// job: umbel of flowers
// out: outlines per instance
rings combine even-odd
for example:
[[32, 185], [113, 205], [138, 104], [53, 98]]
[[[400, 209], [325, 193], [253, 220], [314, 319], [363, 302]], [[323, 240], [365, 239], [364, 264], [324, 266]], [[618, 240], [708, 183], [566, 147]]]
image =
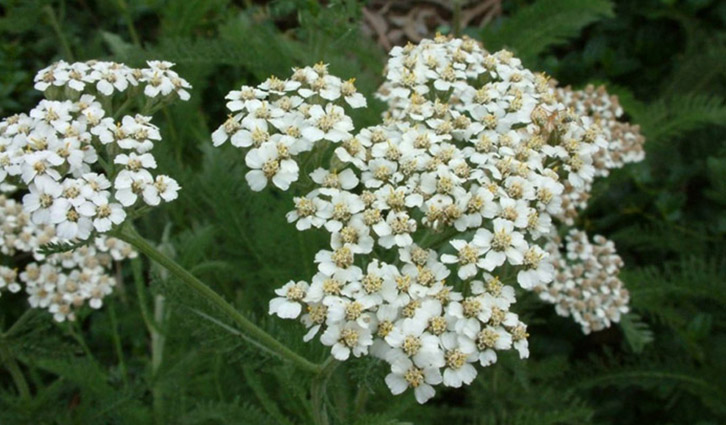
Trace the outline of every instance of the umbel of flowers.
[[[546, 76], [530, 72], [508, 51], [489, 53], [471, 39], [438, 38], [391, 50], [385, 81], [377, 95], [389, 105], [381, 124], [356, 130], [346, 110], [367, 105], [352, 83], [329, 74], [325, 64], [294, 70], [288, 79], [271, 78], [256, 87], [245, 86], [229, 93], [227, 108], [233, 113], [213, 135], [215, 146], [229, 141], [246, 152], [247, 180], [252, 190], [259, 191], [271, 184], [285, 191], [299, 179], [307, 192], [300, 193], [286, 218], [300, 231], [316, 227], [328, 231], [331, 245], [315, 254], [318, 272], [307, 280], [291, 281], [275, 291], [278, 296], [270, 301], [270, 313], [286, 319], [298, 319], [307, 327], [306, 342], [318, 336], [338, 361], [365, 355], [377, 356], [391, 365], [386, 382], [395, 395], [411, 387], [421, 404], [433, 396], [437, 384], [455, 387], [471, 383], [478, 373], [475, 365], [488, 366], [497, 361], [497, 352], [513, 349], [523, 358], [528, 356], [527, 327], [510, 308], [515, 302], [515, 284], [527, 290], [545, 287], [568, 265], [565, 261], [553, 262], [558, 246], [551, 241], [558, 231], [552, 220], [562, 216], [565, 185], [586, 193], [600, 166], [609, 167], [616, 161], [597, 161], [612, 144], [598, 121], [567, 106]], [[575, 314], [569, 309], [557, 308], [559, 313]], [[627, 299], [617, 309], [627, 311]], [[571, 279], [565, 285], [582, 283]]]
[[[18, 293], [23, 283], [32, 307], [48, 309], [58, 321], [75, 318], [75, 310], [88, 302], [92, 308], [100, 308], [104, 297], [112, 291], [115, 281], [108, 273], [114, 260], [118, 261], [136, 255], [124, 242], [103, 235], [146, 206], [153, 206], [176, 199], [179, 186], [173, 178], [162, 174], [152, 175], [157, 165], [151, 151], [161, 137], [158, 127], [151, 123], [153, 111], [177, 99], [187, 100], [189, 84], [175, 73], [168, 62], [150, 61], [147, 68], [137, 69], [118, 63], [94, 61], [69, 64], [61, 61], [39, 72], [35, 78], [35, 87], [46, 95], [28, 114], [20, 114], [5, 118], [0, 123], [0, 190], [6, 194], [0, 197], [0, 235], [3, 241], [2, 254], [8, 258], [19, 252], [30, 253], [35, 261], [26, 265], [21, 273], [0, 265], [0, 287]], [[43, 255], [39, 248], [52, 243], [86, 243], [83, 247], [60, 254]]]

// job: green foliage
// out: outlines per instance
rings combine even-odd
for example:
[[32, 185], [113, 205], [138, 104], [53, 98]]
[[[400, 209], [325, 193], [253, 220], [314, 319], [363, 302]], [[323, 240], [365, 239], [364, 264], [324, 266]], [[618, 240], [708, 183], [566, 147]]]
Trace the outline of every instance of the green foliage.
[[621, 316], [620, 326], [623, 331], [623, 336], [634, 353], [642, 353], [646, 345], [652, 343], [654, 339], [653, 332], [646, 323], [642, 321], [638, 315], [631, 313]]
[[[631, 294], [631, 309], [614, 328], [584, 336], [573, 322], [529, 295], [518, 300], [518, 313], [529, 325], [531, 356], [526, 362], [504, 355], [495, 366], [483, 369], [471, 387], [443, 391], [427, 405], [419, 407], [411, 394], [393, 397], [384, 382], [385, 364], [369, 357], [340, 364], [328, 380], [323, 402], [332, 424], [560, 424], [723, 423], [726, 419], [726, 333], [726, 152], [723, 126], [726, 121], [726, 7], [719, 0], [629, 1], [534, 0], [502, 3], [506, 13], [483, 30], [465, 27], [464, 32], [482, 38], [490, 50], [508, 46], [532, 69], [547, 71], [563, 84], [605, 83], [619, 98], [629, 120], [640, 126], [647, 139], [645, 162], [616, 171], [596, 183], [593, 199], [578, 223], [591, 234], [603, 234], [614, 240], [626, 265], [621, 277]], [[348, 0], [314, 1], [233, 2], [226, 0], [122, 0], [110, 2], [68, 2], [51, 0], [5, 1], [0, 19], [0, 110], [3, 116], [29, 109], [38, 98], [32, 87], [32, 73], [57, 59], [111, 59], [136, 64], [159, 58], [178, 62], [178, 71], [194, 85], [191, 102], [159, 113], [164, 142], [154, 151], [161, 171], [180, 178], [180, 199], [137, 221], [138, 231], [225, 298], [251, 320], [308, 360], [322, 363], [328, 352], [318, 343], [304, 343], [299, 325], [267, 317], [267, 304], [275, 288], [289, 280], [309, 279], [314, 273], [313, 255], [327, 243], [325, 232], [296, 232], [284, 217], [295, 194], [272, 191], [253, 193], [246, 187], [244, 159], [230, 146], [212, 149], [209, 134], [225, 119], [224, 96], [229, 90], [323, 60], [341, 77], [355, 77], [362, 92], [369, 96], [379, 84], [386, 54], [358, 29], [363, 3]], [[4, 293], [0, 301], [0, 348], [7, 349], [27, 381], [33, 397], [26, 401], [19, 393], [6, 364], [0, 366], [0, 424], [313, 424], [310, 395], [313, 377], [294, 369], [247, 339], [220, 310], [196, 296], [159, 267], [140, 259], [119, 268], [117, 294], [102, 310], [82, 313], [76, 324], [56, 324], [45, 314], [26, 310], [22, 296]], [[371, 101], [371, 107], [354, 118], [367, 125], [379, 117], [380, 105]], [[47, 252], [62, 252], [69, 247], [56, 245]]]
[[652, 141], [651, 146], [656, 143], [661, 144], [666, 143], [677, 137], [681, 137], [694, 130], [710, 125], [726, 126], [726, 104], [722, 98], [716, 96], [687, 94], [658, 100], [646, 106], [638, 105], [633, 105], [628, 110], [634, 121], [641, 125], [642, 130]]
[[567, 42], [570, 39], [576, 37], [585, 26], [604, 17], [613, 17], [613, 4], [608, 0], [593, 0], [589, 1], [571, 0], [538, 0], [533, 4], [519, 10], [507, 19], [497, 28], [492, 29], [486, 28], [481, 35], [487, 48], [494, 50], [505, 47], [511, 49], [527, 65], [549, 47]]

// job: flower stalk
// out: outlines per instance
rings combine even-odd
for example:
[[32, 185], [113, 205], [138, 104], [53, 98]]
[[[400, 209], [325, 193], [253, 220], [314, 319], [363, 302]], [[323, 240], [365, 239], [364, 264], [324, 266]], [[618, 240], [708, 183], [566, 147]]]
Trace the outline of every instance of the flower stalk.
[[311, 397], [313, 412], [313, 420], [316, 425], [328, 425], [329, 422], [324, 403], [327, 381], [340, 363], [331, 356], [322, 364], [321, 370], [313, 380], [311, 387]]
[[159, 251], [135, 231], [132, 226], [126, 225], [114, 232], [114, 236], [126, 242], [166, 269], [190, 289], [219, 308], [233, 320], [246, 335], [282, 359], [291, 363], [300, 369], [314, 373], [322, 371], [322, 366], [313, 363], [291, 350], [245, 317], [233, 306], [213, 290], [190, 273], [177, 263]]

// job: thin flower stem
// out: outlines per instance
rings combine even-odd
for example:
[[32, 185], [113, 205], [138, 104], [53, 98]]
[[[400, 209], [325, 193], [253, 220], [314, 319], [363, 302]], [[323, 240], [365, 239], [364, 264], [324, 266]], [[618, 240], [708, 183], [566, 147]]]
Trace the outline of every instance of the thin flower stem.
[[0, 338], [4, 338], [9, 337], [15, 333], [20, 329], [21, 329], [23, 324], [28, 321], [32, 319], [35, 315], [37, 311], [36, 309], [26, 309], [24, 313], [18, 318], [8, 330], [1, 334], [0, 333]]
[[19, 394], [23, 400], [27, 401], [31, 399], [31, 393], [27, 382], [17, 362], [7, 346], [5, 345], [5, 341], [0, 341], [0, 360], [4, 363], [14, 382]]
[[75, 339], [85, 354], [100, 373], [102, 369], [100, 365], [93, 354], [93, 353], [83, 337], [83, 334], [79, 322], [70, 322], [68, 328], [69, 333], [72, 338]]
[[314, 373], [320, 372], [323, 367], [309, 361], [291, 350], [245, 317], [233, 306], [218, 294], [178, 264], [151, 245], [132, 228], [129, 224], [114, 232], [115, 236], [131, 245], [166, 269], [192, 290], [216, 306], [234, 320], [241, 330], [258, 343], [277, 355], [282, 359], [290, 362], [302, 370]]
[[133, 258], [131, 262], [132, 273], [137, 293], [137, 301], [139, 304], [143, 320], [150, 335], [156, 332], [161, 332], [160, 328], [153, 320], [149, 311], [145, 291], [145, 283], [143, 275], [142, 264], [140, 258]]
[[323, 364], [321, 370], [313, 380], [311, 387], [311, 398], [313, 418], [315, 425], [328, 425], [329, 421], [327, 413], [325, 410], [324, 401], [327, 382], [330, 377], [339, 364], [333, 357], [329, 357]]
[[[163, 416], [165, 395], [164, 397], [164, 387], [158, 378], [158, 374], [163, 362], [164, 349], [166, 338], [164, 334], [151, 330], [151, 348], [152, 376], [154, 380], [154, 384], [152, 389], [153, 403], [153, 410], [155, 418], [157, 424], [164, 424]], [[154, 322], [164, 327], [165, 319], [165, 298], [161, 295], [156, 295], [154, 302]]]
[[141, 47], [140, 39], [134, 25], [132, 17], [129, 9], [127, 4], [125, 0], [117, 0], [117, 3], [122, 12], [130, 36], [134, 45], [138, 47]]
[[42, 9], [48, 17], [49, 22], [60, 42], [61, 46], [68, 61], [73, 62], [74, 60], [74, 56], [67, 40], [63, 33], [54, 10], [49, 4]]
[[[153, 376], [157, 377], [157, 373], [160, 369], [163, 362], [163, 358], [166, 336], [153, 330], [151, 334], [152, 346], [152, 368]], [[168, 312], [165, 308], [165, 298], [161, 295], [156, 295], [154, 301], [154, 322], [163, 326], [164, 326]]]
[[454, 0], [453, 9], [453, 16], [452, 20], [453, 32], [452, 30], [454, 36], [457, 37], [461, 36], [461, 32], [462, 30], [461, 26], [462, 16], [462, 6], [463, 0]]
[[126, 366], [124, 358], [123, 350], [119, 333], [117, 317], [116, 316], [115, 308], [113, 303], [109, 303], [108, 309], [109, 313], [109, 317], [111, 321], [112, 333], [112, 341], [114, 345], [119, 364], [119, 369], [123, 380], [125, 385], [128, 386], [128, 375]]

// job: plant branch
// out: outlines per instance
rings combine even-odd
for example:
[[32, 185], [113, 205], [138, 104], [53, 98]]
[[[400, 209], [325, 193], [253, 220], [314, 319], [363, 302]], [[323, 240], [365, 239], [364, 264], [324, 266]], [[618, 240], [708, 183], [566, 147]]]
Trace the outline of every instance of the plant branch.
[[313, 381], [311, 385], [311, 398], [313, 418], [315, 425], [328, 425], [329, 423], [328, 417], [325, 410], [324, 401], [327, 382], [330, 377], [339, 364], [333, 357], [328, 357], [328, 359], [323, 363], [322, 368]]
[[319, 373], [323, 367], [313, 363], [291, 350], [241, 314], [235, 307], [173, 260], [162, 253], [150, 244], [129, 225], [125, 225], [115, 232], [115, 236], [131, 245], [139, 251], [166, 269], [189, 288], [220, 309], [236, 323], [247, 336], [282, 359], [291, 363], [302, 370], [315, 373]]
[[17, 362], [6, 345], [6, 341], [2, 340], [0, 343], [0, 359], [6, 366], [22, 399], [26, 401], [30, 400], [31, 396], [30, 390], [27, 382]]

